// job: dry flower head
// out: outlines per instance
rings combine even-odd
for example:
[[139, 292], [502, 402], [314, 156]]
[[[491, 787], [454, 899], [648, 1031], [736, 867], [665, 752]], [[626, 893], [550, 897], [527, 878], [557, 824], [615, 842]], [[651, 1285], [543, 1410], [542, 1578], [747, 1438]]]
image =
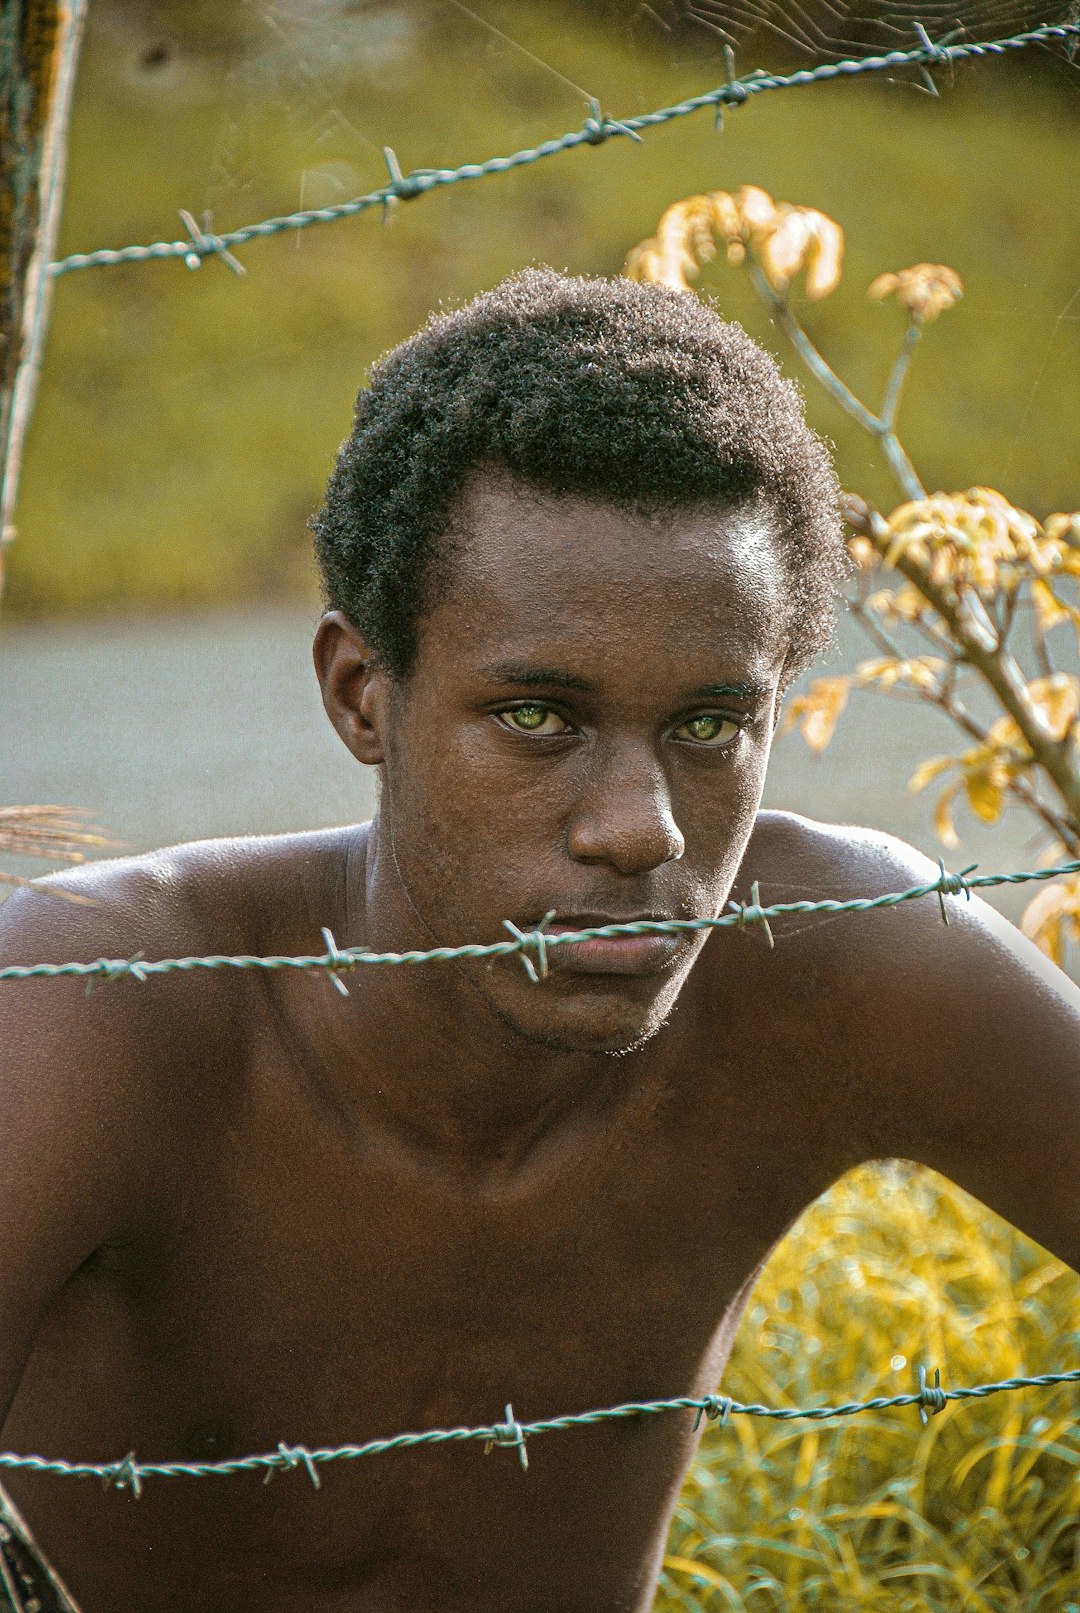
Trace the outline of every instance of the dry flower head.
[[916, 325], [930, 324], [961, 299], [963, 293], [962, 281], [956, 271], [945, 265], [922, 263], [904, 269], [879, 275], [868, 288], [868, 295], [877, 301], [893, 295]]
[[1023, 583], [1043, 582], [1033, 595], [1044, 616], [1056, 613], [1056, 620], [1078, 619], [1075, 607], [1060, 600], [1053, 590], [1050, 578], [1080, 577], [1080, 545], [1073, 538], [1079, 524], [1075, 516], [1053, 515], [1043, 525], [1027, 512], [1015, 508], [999, 491], [977, 486], [962, 493], [939, 493], [900, 505], [887, 519], [882, 546], [885, 565], [893, 565], [902, 556], [909, 556], [928, 572], [931, 582], [955, 591], [967, 586], [987, 601], [1000, 592], [1011, 594]]
[[655, 282], [689, 292], [691, 279], [717, 254], [716, 240], [723, 241], [728, 262], [738, 265], [751, 250], [772, 288], [784, 295], [799, 274], [805, 275], [805, 293], [810, 300], [819, 300], [835, 289], [841, 278], [844, 240], [840, 225], [816, 209], [773, 200], [767, 192], [757, 186], [744, 186], [732, 193], [719, 191], [691, 196], [668, 207], [661, 217], [655, 235], [632, 248], [623, 270], [630, 279]]
[[905, 659], [889, 657], [878, 658], [861, 662], [853, 674], [816, 678], [805, 693], [790, 700], [785, 709], [782, 731], [787, 733], [797, 726], [809, 748], [818, 755], [832, 741], [838, 721], [846, 709], [851, 690], [876, 686], [884, 690], [903, 689], [923, 693], [932, 693], [940, 687], [947, 663], [937, 657], [918, 656]]
[[[999, 820], [1006, 805], [1011, 785], [1029, 773], [1035, 758], [1016, 720], [1005, 714], [991, 725], [983, 742], [956, 756], [939, 756], [922, 763], [909, 782], [908, 789], [915, 794], [949, 771], [958, 774], [937, 800], [934, 815], [934, 829], [944, 844], [954, 849], [960, 844], [953, 817], [953, 802], [963, 792], [972, 811], [982, 821], [992, 824]], [[1026, 692], [1034, 716], [1051, 738], [1060, 740], [1076, 729], [1080, 715], [1080, 678], [1059, 671], [1028, 684]]]
[[1059, 966], [1064, 966], [1068, 939], [1080, 944], [1080, 874], [1074, 874], [1062, 881], [1046, 885], [1025, 909], [1021, 924], [1022, 931], [1031, 939]]

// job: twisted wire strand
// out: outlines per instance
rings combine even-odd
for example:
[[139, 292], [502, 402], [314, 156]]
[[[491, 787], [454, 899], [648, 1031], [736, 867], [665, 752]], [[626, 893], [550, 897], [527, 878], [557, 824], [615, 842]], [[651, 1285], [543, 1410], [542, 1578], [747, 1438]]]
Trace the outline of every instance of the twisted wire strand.
[[73, 977], [112, 980], [129, 977], [141, 983], [156, 975], [224, 969], [326, 971], [340, 984], [339, 973], [360, 965], [400, 965], [520, 955], [538, 984], [545, 973], [532, 968], [529, 954], [534, 952], [545, 967], [549, 950], [597, 938], [702, 931], [759, 924], [767, 929], [769, 920], [786, 915], [857, 913], [888, 909], [935, 894], [940, 899], [943, 918], [948, 921], [943, 899], [947, 895], [969, 895], [973, 889], [1051, 880], [1080, 873], [1080, 859], [1034, 871], [976, 875], [973, 866], [953, 874], [943, 868], [937, 880], [871, 898], [804, 900], [761, 906], [759, 902], [729, 903], [730, 911], [712, 918], [631, 921], [551, 934], [543, 926], [525, 933], [506, 921], [514, 938], [505, 941], [396, 952], [376, 952], [361, 948], [339, 948], [328, 930], [323, 932], [329, 948], [322, 954], [257, 956], [248, 954], [191, 956], [148, 960], [140, 954], [124, 959], [101, 958], [87, 962], [12, 964], [0, 968], [0, 984], [34, 979]]
[[[228, 250], [247, 241], [344, 219], [446, 186], [505, 172], [583, 145], [598, 145], [613, 137], [640, 138], [640, 132], [704, 109], [740, 105], [758, 93], [911, 65], [942, 65], [970, 58], [993, 57], [1039, 44], [1080, 39], [1080, 23], [1041, 27], [995, 41], [938, 46], [930, 42], [916, 49], [823, 64], [786, 75], [757, 73], [667, 107], [618, 121], [604, 117], [595, 103], [583, 127], [516, 153], [450, 169], [418, 170], [402, 175], [392, 152], [386, 152], [393, 183], [342, 204], [268, 219], [218, 235], [185, 218], [188, 239], [73, 254], [49, 266], [54, 278], [82, 269], [179, 257], [194, 269], [208, 256], [221, 256], [232, 268], [240, 268]], [[820, 1407], [771, 1407], [713, 1395], [635, 1402], [526, 1423], [517, 1422], [509, 1405], [505, 1423], [422, 1431], [319, 1449], [280, 1442], [276, 1450], [216, 1462], [138, 1461], [133, 1451], [116, 1462], [92, 1463], [0, 1451], [0, 1470], [24, 1470], [71, 1477], [92, 1477], [140, 1495], [145, 1478], [227, 1476], [253, 1471], [273, 1472], [303, 1467], [318, 1488], [318, 1465], [422, 1446], [482, 1440], [486, 1448], [515, 1447], [525, 1468], [525, 1440], [537, 1435], [615, 1420], [682, 1410], [725, 1423], [731, 1415], [820, 1421], [872, 1411], [918, 1406], [922, 1414], [941, 1412], [946, 1403], [1024, 1389], [1080, 1382], [1080, 1369], [948, 1389], [927, 1385], [923, 1371], [917, 1392]], [[318, 969], [336, 971], [367, 963], [402, 964], [494, 957], [536, 951], [542, 963], [549, 947], [621, 935], [666, 934], [760, 923], [788, 914], [849, 913], [885, 909], [930, 895], [967, 894], [972, 889], [1054, 879], [1080, 872], [1080, 861], [1042, 870], [998, 875], [942, 874], [938, 880], [874, 898], [732, 905], [733, 911], [710, 919], [632, 922], [551, 935], [539, 929], [502, 942], [394, 953], [338, 948], [329, 934], [327, 953], [304, 956], [213, 955], [149, 961], [140, 957], [57, 964], [10, 965], [0, 970], [0, 982], [67, 976], [116, 978], [213, 969]]]
[[353, 217], [375, 206], [385, 209], [438, 188], [510, 171], [584, 145], [596, 146], [615, 136], [641, 140], [641, 132], [707, 108], [735, 107], [763, 92], [908, 66], [941, 66], [971, 58], [997, 57], [1036, 45], [1080, 40], [1080, 23], [1043, 26], [994, 41], [939, 45], [928, 40], [913, 49], [825, 63], [782, 76], [758, 71], [673, 105], [620, 120], [606, 118], [595, 101], [583, 126], [530, 148], [449, 169], [417, 169], [403, 175], [391, 147], [384, 151], [392, 182], [344, 203], [267, 219], [220, 234], [197, 225], [191, 215], [180, 212], [189, 236], [185, 239], [72, 254], [49, 265], [53, 277], [89, 268], [180, 257], [193, 270], [207, 257], [219, 256], [236, 272], [244, 272], [229, 249], [255, 239]]
[[6, 1452], [0, 1453], [0, 1470], [23, 1470], [64, 1477], [91, 1477], [139, 1495], [145, 1479], [226, 1477], [248, 1472], [263, 1472], [268, 1479], [276, 1471], [304, 1467], [315, 1488], [319, 1487], [318, 1467], [329, 1463], [427, 1446], [483, 1440], [486, 1449], [514, 1447], [526, 1469], [525, 1442], [534, 1436], [624, 1419], [687, 1410], [725, 1426], [731, 1416], [751, 1416], [783, 1421], [802, 1420], [819, 1421], [896, 1408], [917, 1407], [923, 1417], [941, 1412], [949, 1401], [980, 1399], [999, 1393], [1080, 1382], [1080, 1369], [1013, 1378], [947, 1389], [926, 1383], [925, 1369], [920, 1370], [920, 1388], [914, 1392], [815, 1407], [772, 1407], [757, 1403], [741, 1403], [724, 1396], [712, 1395], [632, 1402], [529, 1422], [519, 1422], [508, 1404], [506, 1421], [489, 1425], [429, 1429], [332, 1447], [316, 1447], [280, 1442], [276, 1450], [212, 1462], [160, 1461], [140, 1462], [132, 1451], [122, 1459], [104, 1463], [79, 1462]]
[[[137, 1461], [134, 1452], [115, 1462], [93, 1463], [0, 1451], [0, 1470], [24, 1470], [71, 1477], [93, 1477], [139, 1496], [145, 1478], [228, 1476], [245, 1472], [305, 1468], [315, 1487], [319, 1486], [318, 1465], [422, 1446], [483, 1440], [486, 1448], [516, 1447], [523, 1468], [527, 1467], [525, 1440], [536, 1435], [626, 1418], [685, 1410], [725, 1424], [732, 1415], [820, 1421], [872, 1411], [917, 1406], [923, 1419], [944, 1409], [948, 1401], [982, 1398], [1000, 1392], [1080, 1382], [1080, 1369], [947, 1389], [927, 1384], [923, 1369], [918, 1391], [818, 1407], [771, 1407], [713, 1395], [633, 1402], [521, 1424], [508, 1404], [505, 1423], [408, 1432], [355, 1444], [316, 1448], [280, 1442], [276, 1450], [215, 1462]], [[0, 982], [60, 976], [132, 977], [141, 981], [156, 973], [222, 968], [286, 968], [338, 970], [361, 963], [413, 963], [523, 953], [532, 947], [543, 960], [547, 948], [597, 937], [690, 931], [762, 922], [784, 914], [867, 912], [934, 895], [948, 895], [968, 895], [972, 889], [1045, 880], [1080, 873], [1080, 860], [1041, 870], [977, 876], [971, 868], [952, 874], [943, 869], [938, 879], [879, 897], [781, 903], [770, 905], [731, 903], [732, 911], [713, 919], [647, 921], [601, 926], [554, 935], [537, 930], [500, 943], [392, 953], [339, 949], [327, 931], [328, 953], [309, 956], [211, 956], [149, 961], [142, 958], [98, 960], [92, 963], [12, 965], [0, 970]]]

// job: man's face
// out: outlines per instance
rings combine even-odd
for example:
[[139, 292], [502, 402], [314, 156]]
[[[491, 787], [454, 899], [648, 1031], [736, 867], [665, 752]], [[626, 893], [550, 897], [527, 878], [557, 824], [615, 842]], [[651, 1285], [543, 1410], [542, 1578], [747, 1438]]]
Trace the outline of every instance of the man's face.
[[[435, 944], [503, 940], [503, 919], [529, 931], [553, 908], [549, 933], [635, 919], [716, 916], [728, 896], [757, 813], [766, 769], [786, 642], [783, 568], [764, 518], [710, 511], [649, 520], [599, 502], [543, 496], [491, 478], [476, 485], [459, 520], [451, 590], [421, 623], [415, 671], [389, 699], [381, 836], [391, 839], [397, 876]], [[496, 1015], [524, 1035], [568, 1050], [627, 1051], [654, 1033], [669, 1014], [708, 932], [599, 941], [550, 948], [548, 979], [533, 985], [516, 956], [459, 965]]]

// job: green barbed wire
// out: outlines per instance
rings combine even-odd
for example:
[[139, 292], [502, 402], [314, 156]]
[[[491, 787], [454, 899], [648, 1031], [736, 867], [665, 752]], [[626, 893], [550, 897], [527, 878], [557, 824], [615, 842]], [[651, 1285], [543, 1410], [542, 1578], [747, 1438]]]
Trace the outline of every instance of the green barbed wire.
[[1080, 1369], [943, 1389], [937, 1369], [930, 1385], [924, 1366], [919, 1368], [919, 1389], [910, 1393], [815, 1407], [772, 1407], [756, 1403], [741, 1403], [721, 1394], [635, 1402], [521, 1423], [507, 1404], [504, 1422], [472, 1427], [464, 1426], [402, 1433], [357, 1444], [313, 1448], [281, 1441], [275, 1450], [212, 1462], [139, 1461], [133, 1451], [120, 1460], [104, 1463], [76, 1462], [8, 1452], [0, 1453], [0, 1470], [23, 1470], [64, 1477], [90, 1477], [140, 1496], [145, 1478], [224, 1477], [262, 1470], [268, 1482], [275, 1472], [303, 1467], [316, 1488], [320, 1487], [319, 1467], [332, 1462], [439, 1444], [484, 1441], [485, 1453], [496, 1447], [516, 1449], [522, 1469], [529, 1467], [525, 1441], [539, 1435], [616, 1420], [680, 1411], [696, 1411], [695, 1432], [703, 1418], [725, 1426], [731, 1416], [751, 1416], [783, 1421], [799, 1419], [817, 1421], [881, 1410], [918, 1406], [923, 1425], [951, 1401], [981, 1399], [997, 1393], [1080, 1382]]
[[529, 977], [537, 983], [546, 976], [549, 950], [597, 938], [673, 934], [761, 924], [771, 947], [773, 940], [769, 920], [789, 915], [844, 914], [884, 910], [937, 894], [943, 921], [949, 923], [944, 896], [969, 895], [973, 889], [1046, 881], [1080, 873], [1080, 859], [1033, 871], [976, 875], [974, 864], [956, 873], [947, 872], [939, 859], [939, 879], [880, 896], [784, 902], [763, 906], [758, 883], [752, 885], [750, 903], [729, 902], [727, 912], [711, 918], [630, 921], [550, 934], [544, 928], [556, 914], [550, 911], [536, 929], [524, 932], [508, 920], [503, 920], [512, 940], [396, 952], [377, 952], [362, 948], [339, 948], [329, 928], [321, 929], [327, 952], [309, 955], [208, 955], [148, 960], [141, 954], [122, 959], [99, 958], [90, 962], [13, 964], [0, 968], [0, 984], [44, 978], [84, 977], [90, 986], [96, 977], [111, 981], [128, 976], [142, 983], [153, 975], [208, 970], [320, 970], [328, 972], [336, 988], [348, 995], [339, 972], [370, 964], [402, 965], [519, 955]]
[[[906, 66], [925, 67], [1003, 54], [1042, 43], [1080, 39], [1080, 23], [1045, 26], [995, 41], [936, 46], [920, 27], [919, 48], [824, 64], [782, 76], [757, 72], [671, 106], [621, 120], [606, 118], [594, 100], [584, 126], [528, 149], [451, 169], [420, 169], [403, 175], [392, 147], [383, 148], [392, 183], [345, 203], [264, 220], [219, 235], [181, 210], [188, 239], [73, 254], [49, 266], [54, 277], [89, 268], [180, 257], [193, 270], [207, 257], [218, 256], [237, 274], [245, 271], [229, 249], [252, 240], [353, 217], [375, 206], [384, 209], [444, 186], [506, 172], [583, 145], [600, 145], [616, 135], [640, 140], [642, 131], [710, 107], [719, 113], [763, 92]], [[268, 1481], [277, 1471], [303, 1468], [318, 1489], [320, 1465], [436, 1444], [484, 1441], [485, 1453], [496, 1447], [516, 1449], [523, 1470], [528, 1466], [526, 1440], [538, 1435], [615, 1420], [679, 1411], [696, 1411], [695, 1431], [703, 1418], [725, 1425], [732, 1416], [818, 1421], [916, 1405], [924, 1423], [949, 1403], [1018, 1390], [1080, 1382], [1080, 1369], [943, 1389], [938, 1371], [931, 1386], [922, 1367], [916, 1392], [815, 1407], [774, 1407], [713, 1395], [635, 1402], [521, 1423], [508, 1403], [503, 1423], [408, 1432], [355, 1444], [315, 1448], [281, 1441], [275, 1450], [215, 1462], [139, 1461], [133, 1452], [115, 1462], [93, 1463], [0, 1451], [0, 1470], [23, 1470], [68, 1477], [91, 1477], [139, 1496], [146, 1478], [230, 1476], [260, 1470]], [[943, 869], [938, 880], [877, 897], [761, 904], [756, 883], [749, 903], [729, 903], [730, 911], [715, 918], [611, 924], [551, 935], [541, 926], [525, 933], [506, 920], [510, 941], [394, 953], [340, 948], [325, 928], [326, 953], [300, 956], [213, 955], [158, 960], [101, 958], [89, 963], [10, 965], [0, 969], [0, 983], [72, 976], [107, 980], [210, 969], [324, 970], [344, 993], [340, 972], [364, 964], [404, 964], [519, 955], [532, 980], [546, 976], [548, 949], [596, 938], [685, 932], [761, 924], [772, 945], [769, 920], [791, 914], [839, 914], [883, 910], [936, 893], [946, 923], [945, 895], [968, 895], [972, 889], [1048, 880], [1080, 873], [1080, 860], [1037, 871], [972, 877], [974, 866], [952, 875]]]
[[826, 63], [784, 75], [769, 74], [759, 70], [676, 104], [624, 119], [606, 118], [595, 100], [590, 101], [590, 114], [581, 127], [523, 150], [450, 169], [418, 169], [402, 174], [394, 149], [383, 147], [391, 183], [344, 203], [267, 219], [216, 235], [207, 217], [201, 226], [186, 209], [179, 212], [188, 234], [186, 239], [72, 254], [49, 265], [53, 277], [89, 268], [180, 257], [190, 269], [198, 269], [205, 258], [218, 256], [237, 274], [246, 272], [230, 250], [251, 240], [349, 218], [376, 206], [385, 210], [437, 188], [506, 172], [581, 146], [597, 146], [616, 136], [640, 140], [642, 131], [711, 107], [720, 118], [725, 107], [739, 106], [758, 93], [908, 66], [925, 69], [973, 58], [1003, 56], [1008, 52], [1051, 42], [1080, 40], [1080, 23], [1043, 26], [994, 41], [935, 45], [921, 25], [913, 25], [921, 43], [914, 49]]
[[[0, 1451], [0, 1470], [23, 1470], [70, 1477], [92, 1477], [139, 1495], [145, 1478], [226, 1476], [261, 1470], [268, 1481], [277, 1470], [304, 1467], [316, 1488], [320, 1487], [319, 1465], [421, 1446], [484, 1440], [485, 1449], [515, 1447], [523, 1468], [527, 1468], [526, 1440], [536, 1435], [609, 1421], [682, 1410], [697, 1412], [695, 1431], [703, 1417], [724, 1425], [732, 1415], [756, 1416], [777, 1420], [821, 1420], [916, 1405], [924, 1422], [948, 1403], [1010, 1391], [1080, 1382], [1080, 1369], [1008, 1379], [944, 1390], [937, 1370], [932, 1386], [921, 1367], [916, 1392], [816, 1407], [771, 1407], [716, 1395], [633, 1402], [521, 1424], [508, 1403], [503, 1423], [408, 1432], [355, 1444], [316, 1448], [280, 1441], [276, 1450], [213, 1462], [138, 1461], [134, 1452], [119, 1460], [99, 1464]], [[945, 895], [969, 895], [972, 889], [1041, 881], [1080, 873], [1080, 859], [1041, 870], [976, 876], [973, 866], [953, 874], [942, 868], [937, 880], [873, 898], [829, 899], [762, 905], [758, 885], [752, 885], [750, 903], [729, 903], [730, 911], [712, 919], [658, 921], [642, 920], [550, 935], [542, 927], [525, 933], [505, 920], [514, 937], [507, 942], [396, 953], [377, 953], [337, 947], [329, 930], [322, 930], [328, 949], [325, 954], [293, 957], [221, 955], [149, 961], [140, 957], [59, 964], [11, 965], [0, 970], [0, 982], [69, 976], [118, 978], [127, 975], [140, 981], [155, 973], [221, 968], [304, 969], [342, 970], [366, 963], [414, 963], [519, 954], [532, 979], [539, 981], [546, 974], [548, 949], [598, 937], [673, 933], [761, 923], [770, 939], [769, 920], [789, 914], [870, 912], [936, 894], [946, 923]], [[530, 948], [538, 954], [536, 966], [526, 954]], [[333, 983], [345, 992], [344, 983], [333, 973]]]

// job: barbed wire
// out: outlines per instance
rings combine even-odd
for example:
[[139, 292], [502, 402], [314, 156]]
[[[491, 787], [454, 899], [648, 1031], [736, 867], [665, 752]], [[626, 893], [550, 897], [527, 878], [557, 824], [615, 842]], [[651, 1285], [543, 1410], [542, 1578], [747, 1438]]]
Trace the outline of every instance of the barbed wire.
[[[196, 270], [208, 256], [221, 258], [234, 273], [245, 271], [230, 249], [249, 241], [350, 218], [377, 206], [385, 210], [438, 188], [513, 170], [584, 145], [597, 146], [616, 136], [640, 140], [642, 131], [711, 107], [719, 114], [759, 93], [907, 66], [926, 68], [1057, 41], [1080, 40], [1080, 23], [1045, 26], [995, 41], [936, 46], [920, 27], [918, 48], [815, 66], [783, 76], [756, 72], [671, 106], [621, 120], [607, 118], [594, 100], [583, 126], [530, 148], [449, 169], [419, 169], [403, 174], [393, 148], [383, 148], [391, 183], [344, 203], [267, 219], [220, 234], [181, 209], [188, 238], [73, 254], [49, 266], [54, 277], [89, 268], [176, 258]], [[498, 1447], [516, 1450], [522, 1469], [528, 1469], [526, 1441], [539, 1435], [618, 1420], [681, 1411], [696, 1412], [695, 1431], [703, 1418], [722, 1427], [734, 1416], [819, 1421], [917, 1405], [923, 1423], [950, 1403], [1001, 1393], [1080, 1382], [1080, 1369], [943, 1389], [937, 1370], [931, 1385], [922, 1367], [915, 1392], [813, 1407], [774, 1407], [713, 1394], [634, 1402], [522, 1423], [508, 1403], [502, 1423], [430, 1429], [326, 1448], [280, 1442], [275, 1450], [212, 1462], [138, 1461], [134, 1451], [112, 1462], [93, 1463], [0, 1451], [0, 1470], [22, 1470], [67, 1477], [90, 1477], [140, 1496], [145, 1479], [226, 1476], [261, 1470], [267, 1482], [279, 1471], [303, 1468], [316, 1489], [321, 1483], [319, 1468], [330, 1463], [426, 1446], [482, 1441], [486, 1453]], [[141, 982], [156, 974], [220, 969], [319, 970], [328, 972], [336, 988], [348, 994], [340, 973], [365, 964], [406, 964], [518, 955], [533, 981], [546, 977], [549, 949], [595, 939], [761, 925], [771, 946], [770, 920], [793, 914], [844, 914], [886, 909], [937, 894], [944, 923], [949, 923], [944, 896], [969, 895], [972, 889], [1049, 880], [1080, 873], [1080, 860], [1041, 870], [974, 877], [974, 865], [956, 874], [942, 869], [937, 880], [876, 897], [762, 904], [756, 883], [749, 903], [730, 902], [728, 912], [712, 918], [610, 924], [555, 934], [545, 932], [553, 912], [534, 930], [524, 932], [507, 920], [508, 941], [394, 953], [338, 947], [330, 930], [322, 930], [326, 953], [296, 956], [213, 955], [147, 960], [142, 956], [56, 964], [9, 965], [0, 969], [0, 983], [59, 977], [114, 980], [127, 976]]]
[[1080, 24], [1064, 23], [1044, 26], [993, 41], [935, 45], [920, 23], [913, 25], [921, 43], [913, 49], [825, 63], [780, 76], [758, 70], [738, 79], [730, 72], [727, 84], [675, 104], [623, 119], [607, 118], [593, 99], [584, 125], [530, 148], [449, 169], [417, 169], [403, 174], [393, 147], [383, 147], [391, 183], [346, 202], [267, 219], [216, 235], [207, 215], [201, 226], [186, 209], [179, 212], [188, 235], [184, 239], [72, 254], [49, 265], [53, 277], [89, 268], [180, 257], [190, 269], [198, 269], [206, 257], [219, 257], [238, 275], [246, 271], [230, 250], [251, 240], [350, 218], [376, 206], [385, 210], [435, 189], [510, 171], [581, 146], [598, 146], [614, 136], [640, 140], [642, 131], [711, 107], [720, 121], [724, 109], [741, 105], [759, 93], [909, 66], [926, 70], [972, 58], [993, 57], [1037, 45], [1080, 40]]
[[725, 1395], [683, 1396], [659, 1400], [620, 1403], [614, 1406], [523, 1423], [515, 1417], [511, 1403], [506, 1406], [504, 1421], [488, 1425], [430, 1429], [333, 1447], [312, 1447], [280, 1441], [276, 1450], [210, 1462], [168, 1461], [139, 1461], [133, 1450], [121, 1459], [102, 1464], [6, 1452], [0, 1454], [0, 1470], [23, 1470], [64, 1477], [91, 1477], [139, 1496], [146, 1478], [221, 1477], [263, 1471], [266, 1483], [278, 1471], [304, 1467], [315, 1488], [320, 1488], [319, 1466], [400, 1450], [453, 1443], [484, 1441], [485, 1454], [496, 1448], [516, 1448], [522, 1469], [528, 1469], [527, 1440], [540, 1435], [617, 1420], [681, 1411], [696, 1411], [695, 1432], [703, 1419], [725, 1426], [732, 1416], [750, 1416], [782, 1421], [797, 1420], [822, 1421], [874, 1411], [917, 1406], [924, 1425], [951, 1401], [981, 1399], [997, 1393], [1080, 1382], [1080, 1369], [943, 1389], [936, 1369], [933, 1384], [928, 1383], [926, 1367], [919, 1367], [917, 1391], [830, 1406], [772, 1407], [756, 1403], [741, 1403]]
[[[772, 1407], [756, 1403], [741, 1403], [721, 1394], [635, 1402], [521, 1423], [508, 1403], [503, 1423], [408, 1432], [355, 1444], [316, 1448], [281, 1441], [274, 1451], [209, 1462], [167, 1461], [140, 1462], [132, 1451], [122, 1459], [99, 1464], [0, 1451], [0, 1470], [20, 1469], [59, 1476], [92, 1477], [139, 1495], [146, 1478], [227, 1476], [261, 1470], [268, 1481], [277, 1470], [303, 1467], [317, 1489], [321, 1464], [431, 1445], [483, 1440], [488, 1451], [496, 1447], [515, 1447], [523, 1468], [528, 1467], [526, 1440], [537, 1435], [616, 1420], [682, 1410], [696, 1412], [695, 1431], [703, 1418], [725, 1425], [731, 1416], [754, 1416], [777, 1420], [823, 1420], [880, 1410], [918, 1406], [923, 1423], [950, 1402], [981, 1398], [1002, 1392], [1080, 1382], [1080, 1369], [1008, 1379], [944, 1390], [937, 1370], [932, 1384], [927, 1383], [925, 1367], [919, 1369], [919, 1389], [909, 1393], [814, 1407]], [[519, 954], [532, 980], [541, 980], [547, 972], [547, 953], [552, 947], [620, 935], [664, 934], [761, 924], [770, 940], [769, 920], [789, 914], [870, 912], [937, 894], [944, 923], [949, 923], [944, 896], [970, 895], [972, 889], [1048, 880], [1080, 873], [1080, 859], [1040, 870], [976, 876], [973, 865], [955, 874], [941, 868], [939, 879], [876, 897], [761, 904], [758, 883], [752, 885], [750, 903], [729, 903], [730, 912], [710, 919], [629, 922], [548, 935], [542, 926], [528, 933], [505, 921], [514, 938], [506, 942], [395, 953], [337, 948], [329, 929], [322, 930], [328, 952], [311, 956], [216, 955], [150, 961], [140, 957], [57, 964], [10, 965], [0, 970], [0, 982], [70, 976], [115, 979], [126, 975], [143, 982], [153, 974], [214, 968], [343, 970], [365, 963], [403, 964]], [[335, 985], [346, 990], [337, 973], [331, 973]], [[536, 951], [536, 964], [525, 954]]]
[[599, 938], [675, 934], [760, 924], [771, 947], [773, 941], [770, 920], [788, 915], [845, 914], [884, 910], [937, 894], [943, 923], [949, 922], [944, 896], [970, 895], [971, 890], [1057, 879], [1080, 874], [1080, 859], [1033, 871], [977, 875], [975, 863], [956, 873], [948, 872], [939, 859], [939, 879], [875, 897], [808, 900], [761, 905], [759, 883], [752, 884], [750, 903], [731, 902], [721, 916], [667, 920], [642, 919], [549, 934], [546, 928], [556, 914], [552, 909], [535, 929], [525, 932], [509, 920], [502, 921], [512, 939], [488, 944], [468, 944], [398, 952], [378, 952], [363, 948], [339, 948], [329, 927], [321, 931], [327, 950], [319, 955], [283, 955], [217, 954], [148, 960], [141, 954], [121, 959], [100, 958], [89, 962], [11, 964], [0, 968], [0, 984], [35, 979], [73, 977], [87, 978], [88, 990], [95, 979], [116, 980], [127, 976], [141, 982], [156, 975], [207, 970], [319, 970], [328, 972], [336, 988], [348, 995], [340, 973], [365, 964], [402, 965], [519, 955], [529, 977], [537, 983], [547, 976], [550, 949]]

